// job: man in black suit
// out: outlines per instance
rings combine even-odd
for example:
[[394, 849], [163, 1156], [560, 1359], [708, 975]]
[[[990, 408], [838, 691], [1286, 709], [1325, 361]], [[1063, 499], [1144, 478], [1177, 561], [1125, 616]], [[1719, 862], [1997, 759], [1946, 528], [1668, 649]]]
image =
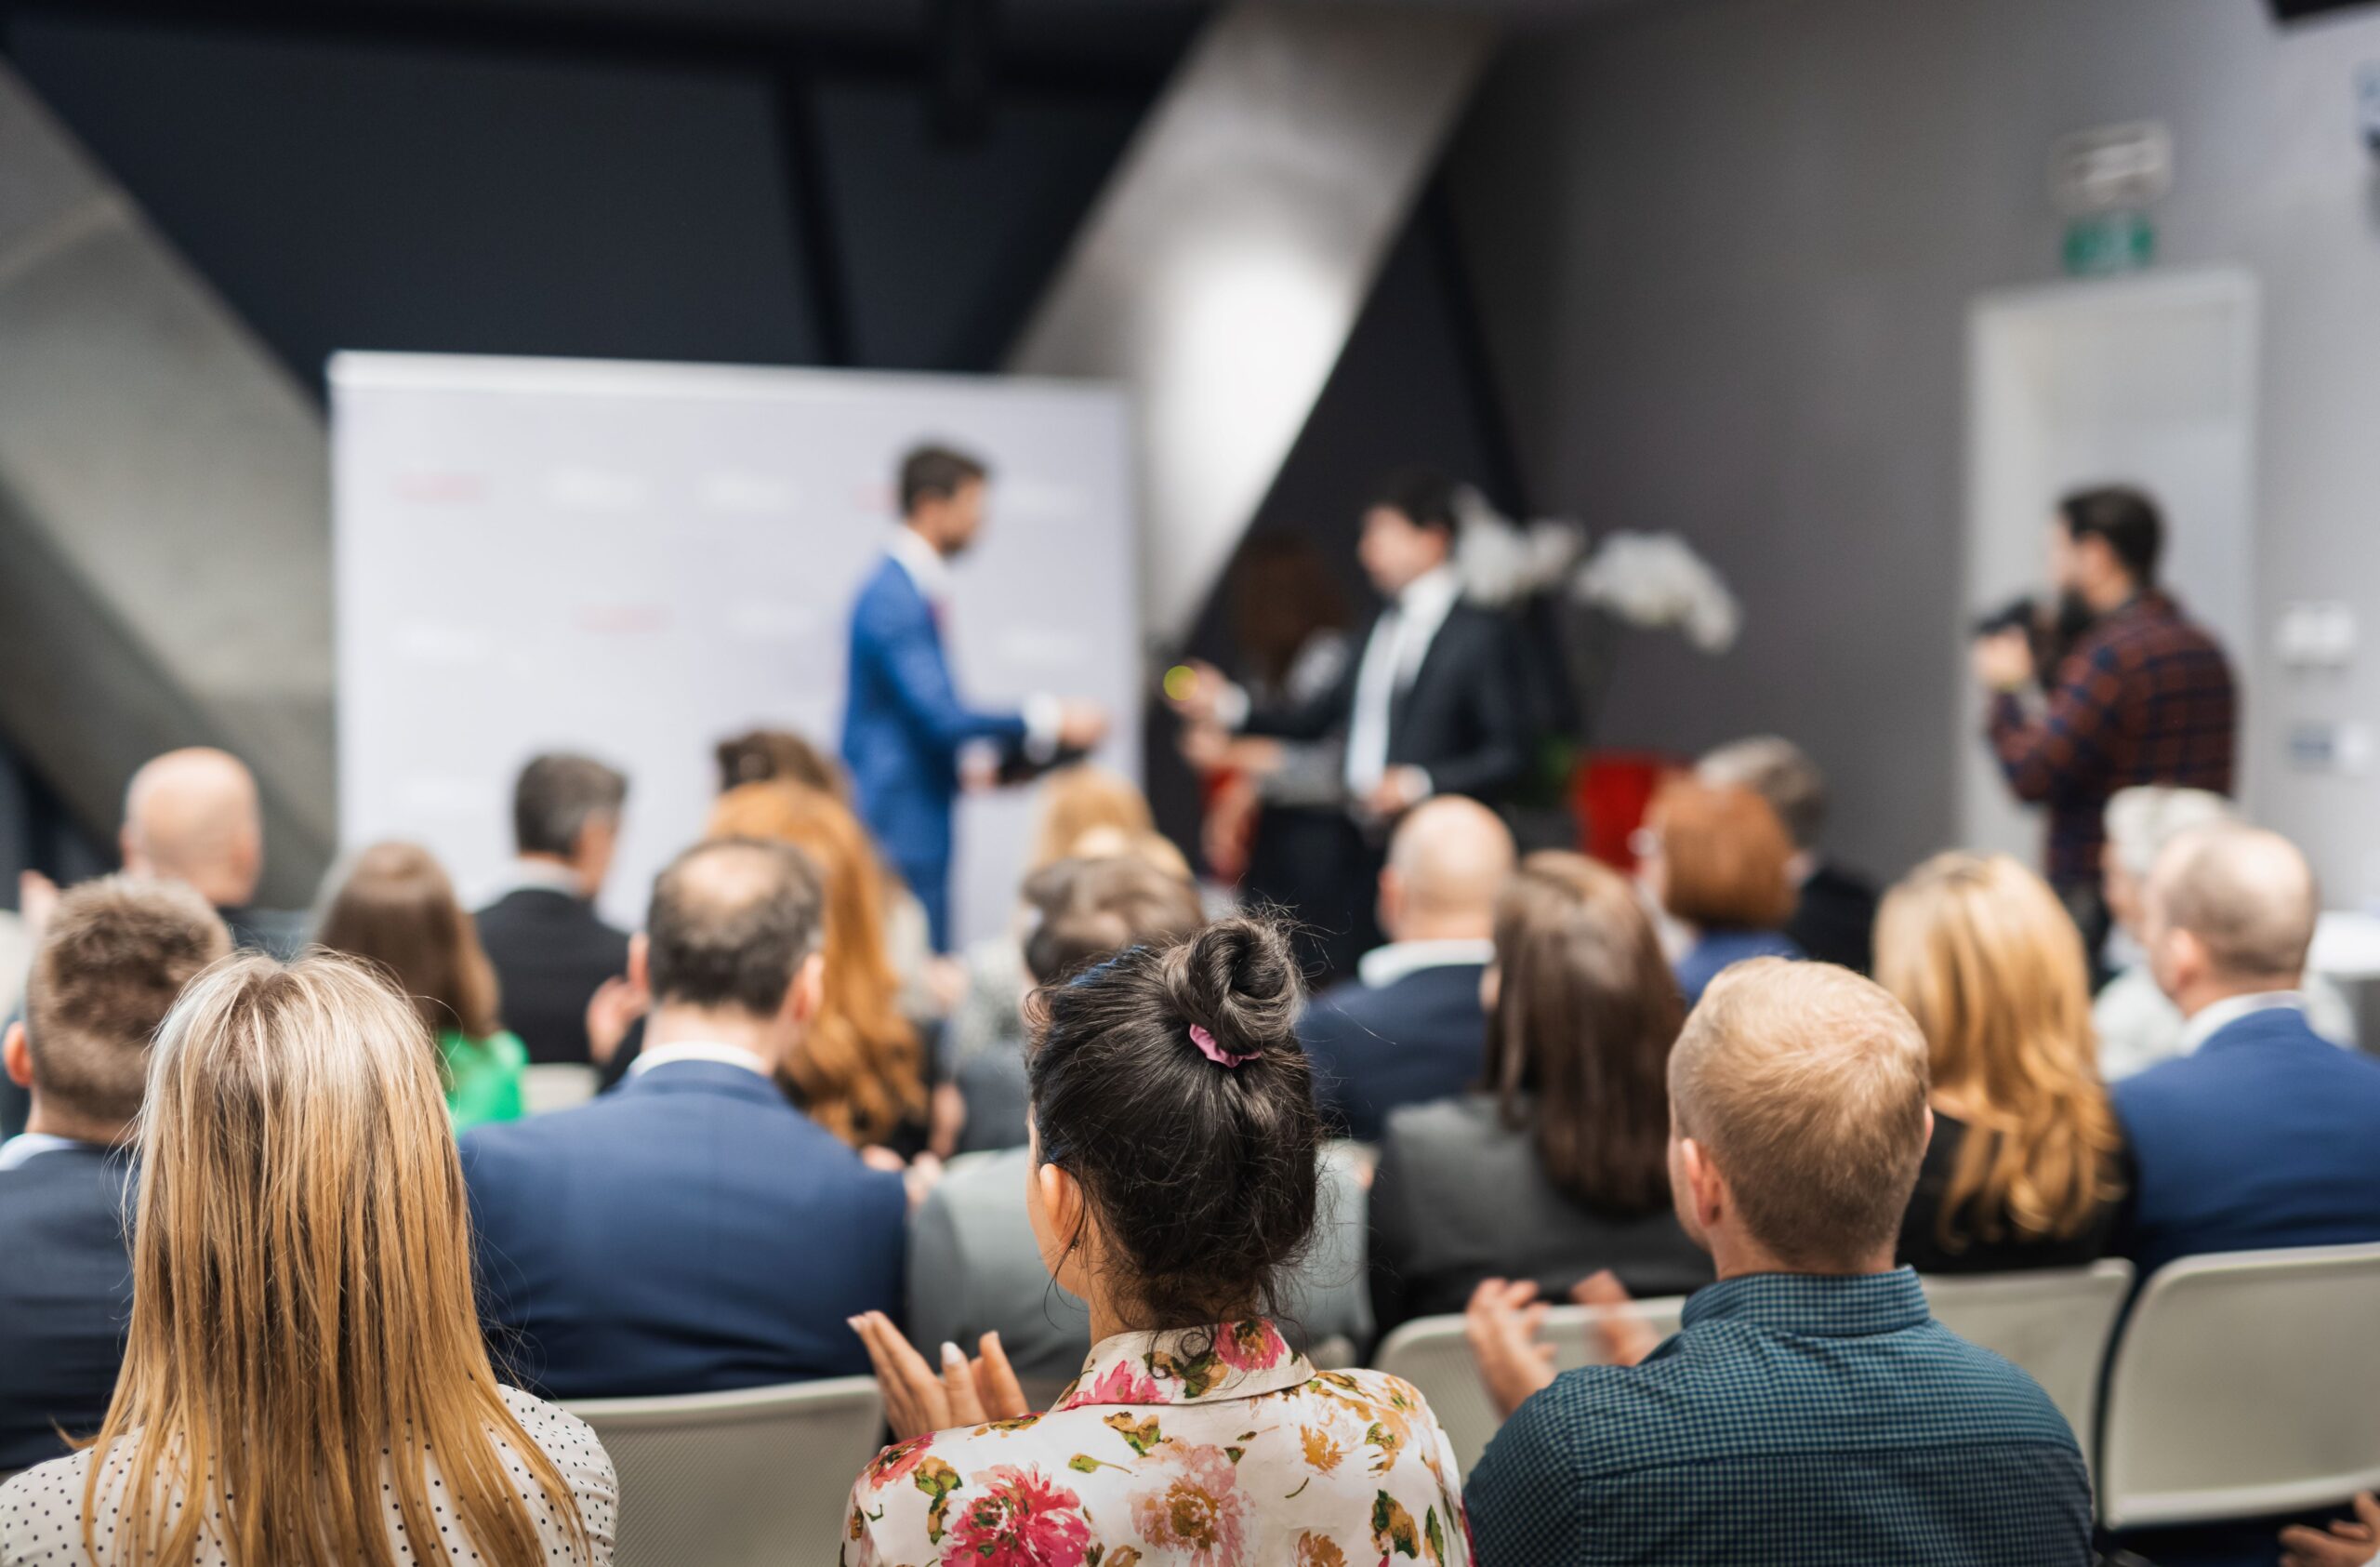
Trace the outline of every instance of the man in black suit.
[[1784, 825], [1797, 848], [1791, 870], [1799, 891], [1795, 910], [1784, 930], [1810, 958], [1867, 974], [1872, 965], [1872, 930], [1879, 902], [1875, 887], [1864, 878], [1823, 859], [1820, 844], [1829, 803], [1824, 776], [1801, 748], [1779, 737], [1762, 736], [1732, 742], [1705, 754], [1696, 771], [1703, 782], [1719, 787], [1741, 787], [1765, 799]]
[[497, 974], [504, 1022], [523, 1042], [533, 1063], [588, 1063], [591, 1058], [585, 1019], [589, 1002], [604, 982], [626, 974], [629, 936], [602, 921], [594, 907], [615, 850], [628, 779], [615, 769], [585, 756], [551, 752], [534, 758], [521, 772], [513, 800], [517, 861], [514, 887], [476, 915], [479, 936]]
[[1430, 800], [1408, 813], [1395, 830], [1379, 883], [1379, 917], [1390, 942], [1363, 955], [1357, 976], [1320, 994], [1299, 1026], [1300, 1038], [1313, 1064], [1318, 1109], [1334, 1134], [1377, 1143], [1390, 1109], [1460, 1095], [1481, 1076], [1486, 1023], [1481, 980], [1492, 952], [1495, 899], [1516, 857], [1510, 830], [1496, 814], [1468, 798], [1449, 796]]
[[124, 1146], [143, 1095], [149, 1041], [191, 976], [232, 949], [231, 935], [204, 899], [188, 886], [120, 876], [83, 883], [63, 894], [46, 920], [27, 981], [26, 1018], [9, 1025], [0, 1050], [8, 1078], [32, 1095], [27, 1131], [0, 1145], [0, 1473], [65, 1454], [58, 1428], [83, 1437], [98, 1430], [118, 1377], [131, 1302], [131, 1273], [123, 1219], [130, 1163]]
[[1294, 910], [1302, 920], [1342, 936], [1332, 948], [1349, 959], [1379, 941], [1371, 903], [1387, 832], [1405, 813], [1432, 796], [1457, 793], [1493, 803], [1524, 773], [1530, 740], [1508, 626], [1496, 613], [1464, 603], [1453, 555], [1458, 527], [1457, 485], [1443, 473], [1410, 470], [1384, 480], [1366, 513], [1357, 552], [1363, 568], [1385, 604], [1366, 635], [1360, 653], [1330, 689], [1302, 708], [1252, 714], [1245, 693], [1208, 669], [1177, 703], [1187, 717], [1250, 734], [1308, 741], [1335, 737], [1342, 741], [1342, 809], [1314, 813], [1322, 826], [1302, 860], [1319, 868], [1312, 906]]

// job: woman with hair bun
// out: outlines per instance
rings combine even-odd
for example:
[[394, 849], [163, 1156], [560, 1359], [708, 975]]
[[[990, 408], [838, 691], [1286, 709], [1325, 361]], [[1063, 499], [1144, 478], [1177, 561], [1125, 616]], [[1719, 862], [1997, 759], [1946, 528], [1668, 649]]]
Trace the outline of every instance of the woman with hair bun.
[[1470, 1561], [1455, 1458], [1445, 1433], [1412, 1387], [1374, 1371], [1320, 1373], [1289, 1347], [1274, 1320], [1288, 1275], [1316, 1227], [1318, 1126], [1308, 1065], [1293, 1035], [1302, 988], [1287, 935], [1269, 922], [1232, 918], [1170, 946], [1134, 948], [1036, 995], [1028, 1204], [1040, 1257], [1057, 1283], [1089, 1303], [1094, 1348], [1080, 1374], [1045, 1414], [1030, 1414], [996, 1335], [985, 1335], [977, 1360], [945, 1343], [931, 1365], [880, 1313], [854, 1320], [873, 1356], [897, 1444], [874, 1459], [855, 1484], [841, 1560], [848, 1566], [961, 1560], [992, 1567], [1089, 1567], [1089, 1563], [1333, 1566], [1400, 1556], [1458, 1567]]

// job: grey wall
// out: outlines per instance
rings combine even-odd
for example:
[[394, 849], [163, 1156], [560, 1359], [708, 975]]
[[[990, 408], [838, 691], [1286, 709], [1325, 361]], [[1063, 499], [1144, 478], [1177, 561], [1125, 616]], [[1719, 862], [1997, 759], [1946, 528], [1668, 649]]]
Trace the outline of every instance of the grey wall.
[[1688, 750], [1751, 728], [1778, 728], [1807, 743], [1837, 782], [1839, 849], [1885, 874], [1946, 843], [1952, 830], [1959, 657], [1950, 628], [1969, 610], [1961, 591], [1965, 308], [1977, 291], [2056, 277], [2061, 227], [2044, 194], [2049, 146], [2065, 131], [2150, 115], [2174, 128], [2179, 180], [2156, 216], [2162, 264], [2239, 263], [2254, 271], [2265, 291], [2256, 593], [2264, 624], [2289, 599], [2347, 597], [2358, 606], [2367, 648], [2342, 675], [2289, 675], [2260, 648], [2233, 650], [2247, 668], [2257, 810], [2313, 850], [2336, 904], [2380, 896], [2380, 827], [2373, 780], [2291, 772], [2280, 744], [2294, 720], [2380, 717], [2380, 176], [2353, 132], [2354, 70], [2380, 58], [2380, 20], [2369, 11], [2282, 32], [2260, 0], [1679, 0], [1508, 51], [1456, 151], [1451, 170], [1482, 312], [1534, 506], [1608, 525], [1680, 529], [1712, 558], [1746, 600], [1747, 633], [1733, 656], [1709, 661], [1665, 639], [1630, 644], [1605, 739]]

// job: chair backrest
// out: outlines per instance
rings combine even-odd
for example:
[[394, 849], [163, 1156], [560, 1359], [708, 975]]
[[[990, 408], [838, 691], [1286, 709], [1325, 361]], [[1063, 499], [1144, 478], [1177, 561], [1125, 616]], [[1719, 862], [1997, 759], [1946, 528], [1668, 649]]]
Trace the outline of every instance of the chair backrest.
[[1961, 1337], [1997, 1353], [2031, 1374], [2065, 1415], [2087, 1458], [2095, 1447], [2098, 1396], [2116, 1321], [2130, 1290], [2134, 1273], [2129, 1262], [2109, 1258], [2086, 1268], [2029, 1271], [1964, 1277], [1929, 1277], [1923, 1281], [1934, 1317]]
[[2113, 1358], [2098, 1475], [2102, 1521], [2112, 1529], [2254, 1517], [2337, 1503], [2360, 1488], [2380, 1483], [2380, 1244], [2230, 1254], [2183, 1259], [2156, 1272], [2137, 1297]]
[[[1466, 1338], [1461, 1316], [1421, 1318], [1402, 1324], [1389, 1335], [1374, 1357], [1377, 1369], [1410, 1383], [1420, 1391], [1451, 1441], [1460, 1467], [1467, 1475], [1502, 1422], [1488, 1398]], [[1558, 1370], [1608, 1363], [1601, 1337], [1591, 1326], [1602, 1308], [1565, 1306], [1548, 1310], [1543, 1337], [1554, 1348]], [[1635, 1309], [1657, 1333], [1666, 1337], [1677, 1331], [1684, 1297], [1667, 1297], [1638, 1302]]]
[[533, 1064], [525, 1069], [522, 1088], [525, 1114], [535, 1116], [574, 1107], [594, 1097], [602, 1079], [596, 1067], [571, 1063]]
[[615, 1558], [617, 1567], [777, 1567], [789, 1560], [831, 1560], [839, 1544], [853, 1484], [883, 1439], [881, 1398], [873, 1377], [852, 1377], [721, 1393], [577, 1401], [567, 1407], [588, 1422], [611, 1456], [618, 1477], [620, 1507]]

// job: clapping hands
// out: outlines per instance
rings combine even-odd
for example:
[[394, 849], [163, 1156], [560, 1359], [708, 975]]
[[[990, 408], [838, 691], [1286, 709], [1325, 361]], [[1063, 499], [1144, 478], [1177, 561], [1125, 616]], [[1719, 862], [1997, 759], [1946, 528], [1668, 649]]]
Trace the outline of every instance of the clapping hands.
[[996, 1332], [983, 1335], [977, 1358], [971, 1361], [954, 1343], [941, 1346], [942, 1368], [938, 1374], [883, 1312], [868, 1312], [850, 1321], [866, 1343], [884, 1401], [888, 1423], [897, 1441], [938, 1430], [1018, 1417], [1032, 1412]]
[[2380, 1560], [2380, 1503], [2370, 1491], [2360, 1493], [2353, 1499], [2355, 1520], [2334, 1521], [2326, 1531], [2294, 1525], [2281, 1532], [2282, 1567], [2366, 1567]]
[[[1547, 1307], [1534, 1282], [1488, 1279], [1478, 1286], [1465, 1310], [1466, 1335], [1491, 1401], [1505, 1418], [1555, 1378], [1554, 1348], [1540, 1339]], [[1574, 1304], [1601, 1308], [1592, 1326], [1600, 1335], [1608, 1363], [1634, 1366], [1659, 1347], [1660, 1336], [1634, 1308], [1632, 1299], [1614, 1275], [1606, 1269], [1580, 1281], [1569, 1294]]]

